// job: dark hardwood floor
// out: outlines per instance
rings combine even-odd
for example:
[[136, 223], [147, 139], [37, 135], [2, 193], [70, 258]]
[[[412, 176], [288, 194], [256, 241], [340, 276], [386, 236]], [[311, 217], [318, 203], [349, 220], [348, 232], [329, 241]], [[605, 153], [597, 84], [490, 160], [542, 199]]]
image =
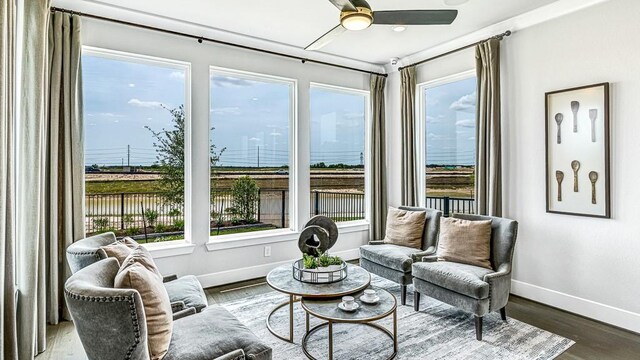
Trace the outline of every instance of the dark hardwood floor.
[[[636, 334], [576, 315], [516, 296], [511, 296], [507, 309], [507, 316], [514, 318], [540, 328], [571, 339], [576, 343], [556, 359], [563, 360], [590, 359], [609, 360], [640, 360], [640, 335]], [[37, 357], [38, 360], [53, 359], [84, 359], [85, 355], [72, 323], [64, 322], [56, 326], [48, 326], [48, 350]], [[210, 304], [223, 302], [261, 294], [272, 291], [262, 278], [253, 280], [211, 288], [205, 290]]]

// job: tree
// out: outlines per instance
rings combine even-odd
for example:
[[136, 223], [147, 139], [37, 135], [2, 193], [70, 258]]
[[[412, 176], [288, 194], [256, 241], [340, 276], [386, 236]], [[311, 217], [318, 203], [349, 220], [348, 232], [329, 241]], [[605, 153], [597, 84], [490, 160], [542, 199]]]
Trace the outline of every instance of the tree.
[[[159, 131], [155, 131], [148, 126], [145, 126], [152, 134], [155, 140], [153, 144], [157, 154], [156, 156], [161, 173], [160, 185], [162, 194], [166, 203], [180, 206], [184, 206], [184, 172], [185, 164], [184, 160], [185, 146], [185, 115], [184, 106], [180, 105], [179, 107], [172, 109], [167, 108], [163, 106], [165, 110], [169, 111], [172, 117], [172, 128]], [[217, 153], [215, 145], [210, 144], [210, 166], [214, 168], [220, 157], [224, 149]]]
[[234, 211], [243, 220], [250, 223], [255, 221], [254, 215], [257, 209], [257, 204], [259, 196], [259, 189], [255, 180], [248, 176], [244, 176], [235, 180], [232, 188], [233, 204]]

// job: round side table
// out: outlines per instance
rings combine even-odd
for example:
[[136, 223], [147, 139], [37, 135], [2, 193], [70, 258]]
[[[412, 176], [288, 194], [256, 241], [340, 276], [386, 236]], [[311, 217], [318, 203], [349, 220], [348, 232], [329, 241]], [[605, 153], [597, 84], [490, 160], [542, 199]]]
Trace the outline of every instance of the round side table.
[[[386, 360], [395, 359], [398, 350], [397, 331], [397, 300], [393, 295], [386, 290], [374, 287], [380, 299], [377, 304], [367, 304], [360, 301], [361, 292], [353, 295], [360, 308], [353, 312], [346, 312], [338, 308], [338, 304], [342, 302], [341, 298], [327, 299], [319, 299], [303, 298], [301, 303], [303, 308], [306, 312], [306, 333], [302, 342], [302, 347], [305, 354], [310, 360], [318, 360], [307, 351], [307, 343], [311, 335], [318, 330], [324, 327], [328, 327], [328, 336], [329, 360], [333, 360], [333, 325], [336, 323], [346, 323], [366, 325], [379, 330], [386, 334], [393, 342], [393, 352]], [[393, 332], [373, 322], [387, 317], [393, 315]], [[326, 321], [309, 329], [309, 317], [310, 315]]]
[[[292, 264], [285, 264], [276, 268], [269, 273], [266, 278], [267, 284], [276, 291], [289, 295], [289, 300], [277, 305], [268, 315], [266, 319], [266, 324], [268, 329], [273, 335], [282, 340], [290, 342], [294, 341], [293, 322], [293, 304], [303, 298], [311, 298], [315, 299], [340, 297], [358, 292], [368, 287], [370, 283], [371, 279], [369, 272], [358, 266], [349, 264], [347, 278], [338, 282], [327, 284], [312, 284], [299, 281], [293, 278]], [[279, 309], [288, 305], [289, 307], [289, 336], [287, 337], [279, 334], [271, 327], [270, 320], [273, 314]]]

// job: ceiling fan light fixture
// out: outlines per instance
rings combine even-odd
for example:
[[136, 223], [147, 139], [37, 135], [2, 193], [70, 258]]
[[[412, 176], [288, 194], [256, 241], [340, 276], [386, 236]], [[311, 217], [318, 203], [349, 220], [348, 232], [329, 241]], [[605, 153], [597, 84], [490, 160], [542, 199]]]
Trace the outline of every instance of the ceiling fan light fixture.
[[358, 7], [356, 11], [342, 11], [340, 22], [343, 27], [349, 30], [356, 31], [363, 30], [369, 27], [373, 22], [373, 14], [371, 10], [363, 7]]

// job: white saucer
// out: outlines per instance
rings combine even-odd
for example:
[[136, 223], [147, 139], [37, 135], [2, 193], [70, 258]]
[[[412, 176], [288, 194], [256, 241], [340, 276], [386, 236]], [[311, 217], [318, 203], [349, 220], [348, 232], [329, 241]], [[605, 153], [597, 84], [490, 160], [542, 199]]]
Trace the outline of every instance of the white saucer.
[[348, 312], [352, 312], [356, 311], [359, 307], [359, 305], [358, 303], [354, 303], [354, 307], [350, 309], [345, 308], [343, 303], [342, 302], [338, 304], [338, 308], [344, 311]]
[[358, 299], [364, 303], [369, 304], [375, 304], [379, 302], [380, 298], [379, 296], [375, 296], [374, 298], [370, 300], [368, 299], [363, 295]]

